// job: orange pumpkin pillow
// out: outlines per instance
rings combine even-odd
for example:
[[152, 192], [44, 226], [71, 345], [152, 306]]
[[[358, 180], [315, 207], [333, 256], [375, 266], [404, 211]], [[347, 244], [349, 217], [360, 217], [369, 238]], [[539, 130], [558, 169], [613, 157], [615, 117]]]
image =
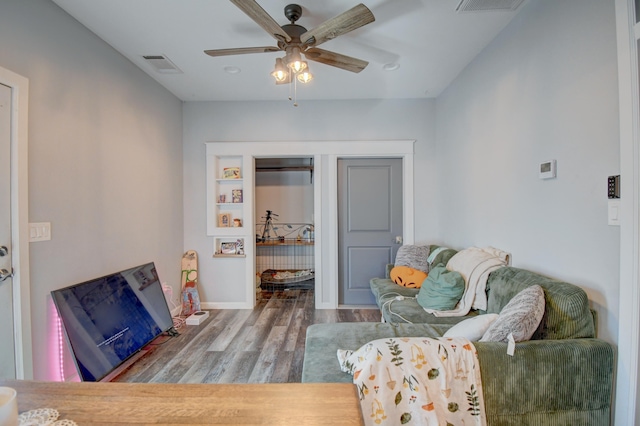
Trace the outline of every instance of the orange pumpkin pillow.
[[415, 288], [420, 288], [424, 279], [428, 276], [425, 272], [406, 266], [395, 266], [390, 272], [390, 277], [392, 281], [399, 285], [404, 287]]

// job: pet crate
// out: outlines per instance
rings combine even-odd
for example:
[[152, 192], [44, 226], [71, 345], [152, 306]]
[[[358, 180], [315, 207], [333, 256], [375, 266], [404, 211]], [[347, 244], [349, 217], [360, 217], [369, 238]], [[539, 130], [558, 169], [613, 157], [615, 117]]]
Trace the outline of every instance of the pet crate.
[[315, 275], [314, 266], [314, 242], [313, 225], [304, 223], [296, 223], [278, 224], [269, 228], [269, 224], [258, 224], [256, 231], [256, 271], [259, 275], [262, 289], [269, 291], [297, 288], [313, 288]]

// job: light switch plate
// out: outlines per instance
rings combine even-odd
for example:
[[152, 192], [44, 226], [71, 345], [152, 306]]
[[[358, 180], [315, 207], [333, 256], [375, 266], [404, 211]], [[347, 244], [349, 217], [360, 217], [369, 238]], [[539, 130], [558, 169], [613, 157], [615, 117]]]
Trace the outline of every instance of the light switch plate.
[[620, 201], [616, 199], [608, 199], [608, 225], [616, 226], [620, 226]]
[[29, 242], [36, 242], [47, 241], [51, 240], [51, 222], [41, 222], [39, 223], [29, 223]]

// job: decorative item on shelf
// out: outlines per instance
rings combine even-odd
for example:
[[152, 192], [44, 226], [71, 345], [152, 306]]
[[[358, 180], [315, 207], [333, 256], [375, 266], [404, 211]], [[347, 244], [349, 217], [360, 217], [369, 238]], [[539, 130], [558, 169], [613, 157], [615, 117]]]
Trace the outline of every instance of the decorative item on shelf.
[[233, 227], [242, 227], [242, 220], [239, 218], [234, 218], [233, 221]]
[[218, 215], [218, 227], [230, 227], [231, 225], [232, 218], [230, 213], [222, 213]]
[[238, 239], [235, 244], [236, 244], [236, 254], [241, 255], [245, 254], [244, 253], [244, 239]]
[[222, 194], [218, 196], [218, 203], [220, 204], [222, 204], [226, 203], [226, 195], [224, 194]]
[[236, 189], [232, 190], [232, 202], [235, 203], [242, 203], [243, 201], [243, 190], [241, 189]]
[[241, 178], [240, 168], [238, 167], [228, 167], [223, 169], [223, 179], [237, 179]]
[[221, 254], [238, 254], [237, 251], [237, 246], [236, 242], [221, 242], [220, 245], [220, 250]]

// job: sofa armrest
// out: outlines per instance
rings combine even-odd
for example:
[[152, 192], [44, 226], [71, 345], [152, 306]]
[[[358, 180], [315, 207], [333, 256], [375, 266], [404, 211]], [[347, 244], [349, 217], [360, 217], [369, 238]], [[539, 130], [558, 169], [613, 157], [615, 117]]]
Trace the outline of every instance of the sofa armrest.
[[[573, 424], [608, 425], [610, 421], [614, 373], [614, 348], [608, 343], [600, 339], [585, 338], [581, 339], [547, 340], [529, 341], [516, 344], [514, 356], [507, 355], [507, 343], [475, 342], [479, 359], [488, 424], [541, 424], [560, 425]], [[545, 413], [542, 423], [541, 413]]]
[[385, 277], [386, 279], [390, 279], [390, 273], [393, 268], [394, 268], [394, 264], [386, 264], [385, 271]]

